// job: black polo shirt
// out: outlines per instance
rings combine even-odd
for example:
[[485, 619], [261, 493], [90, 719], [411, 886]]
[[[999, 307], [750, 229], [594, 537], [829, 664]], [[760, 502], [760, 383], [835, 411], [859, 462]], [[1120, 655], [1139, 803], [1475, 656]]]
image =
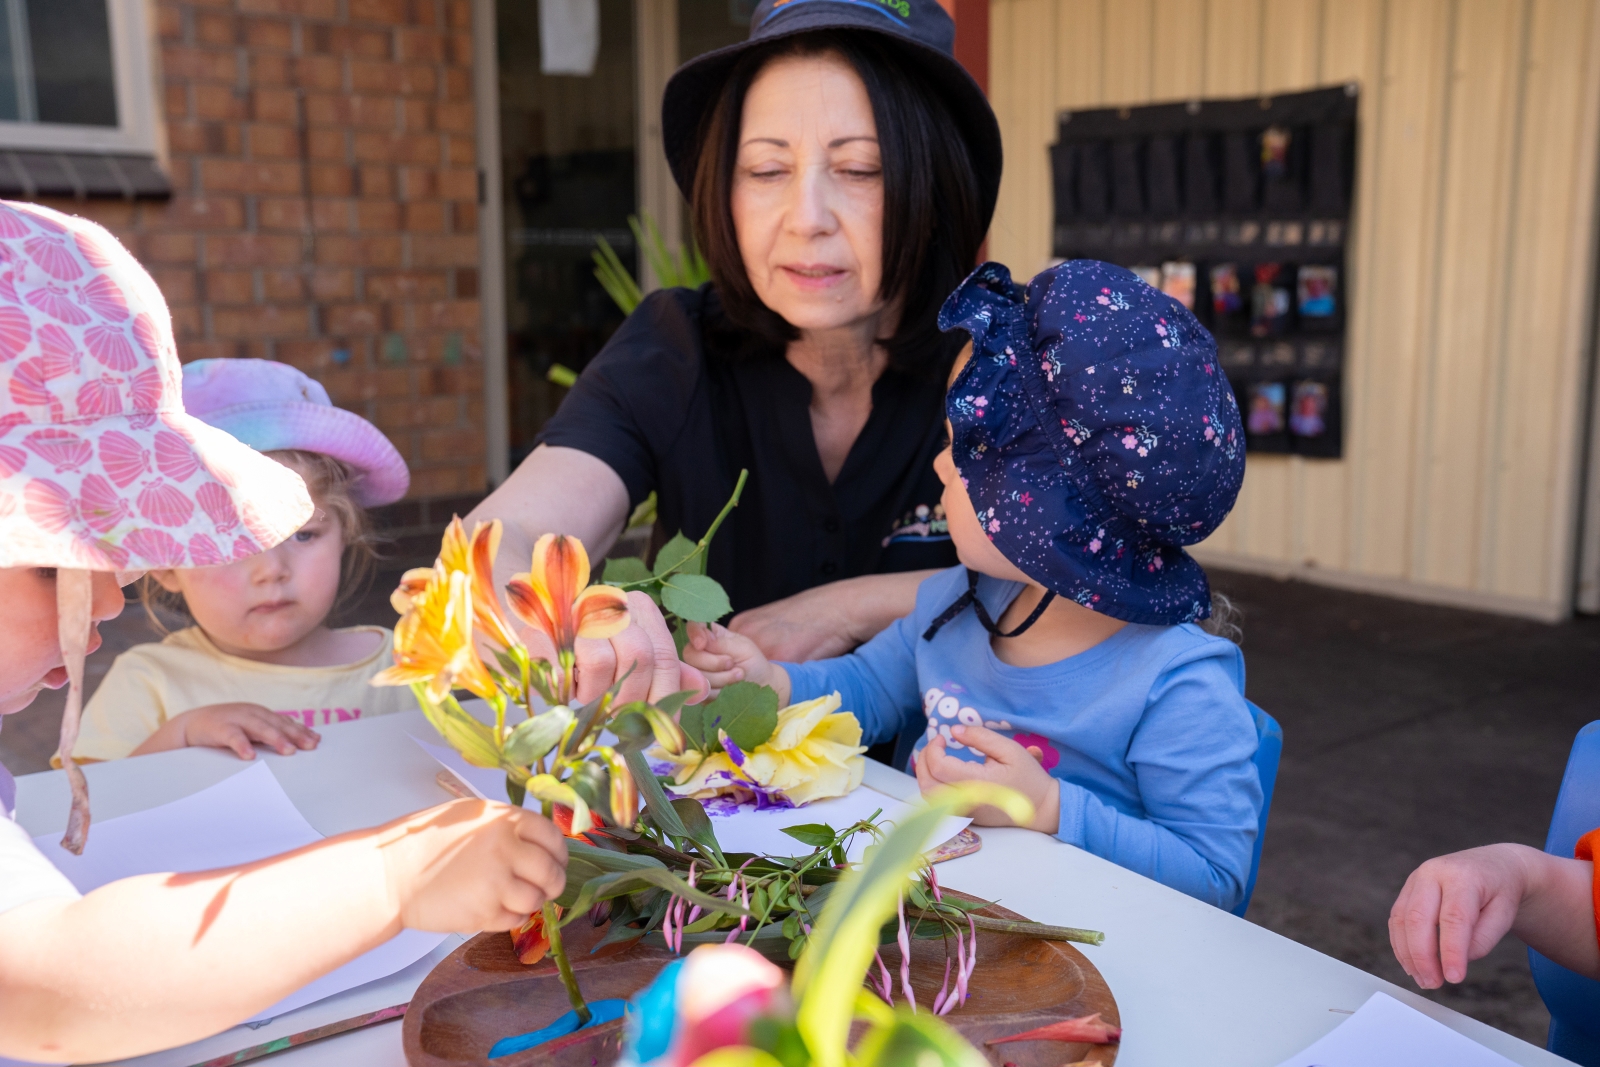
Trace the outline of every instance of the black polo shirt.
[[951, 566], [957, 561], [938, 505], [943, 488], [931, 465], [942, 444], [943, 382], [887, 370], [873, 386], [871, 414], [834, 483], [829, 485], [817, 451], [809, 419], [810, 383], [773, 346], [762, 346], [727, 322], [709, 285], [698, 290], [670, 289], [650, 294], [593, 359], [539, 437], [541, 443], [578, 449], [600, 458], [622, 478], [634, 507], [652, 491], [658, 492], [657, 546], [680, 528], [691, 539], [702, 537], [729, 496], [743, 467], [751, 472], [740, 504], [727, 519], [710, 547], [708, 572], [724, 586], [736, 611], [756, 607], [834, 580], [867, 574]]

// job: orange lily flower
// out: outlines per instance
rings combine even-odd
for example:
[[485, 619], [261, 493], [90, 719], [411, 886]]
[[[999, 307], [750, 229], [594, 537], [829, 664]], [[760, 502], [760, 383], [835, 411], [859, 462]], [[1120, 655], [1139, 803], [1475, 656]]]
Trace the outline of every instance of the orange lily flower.
[[[493, 565], [498, 549], [501, 533], [500, 520], [477, 524], [469, 539], [460, 518], [456, 515], [447, 527], [442, 540], [438, 563], [450, 572], [463, 572], [470, 577], [475, 630], [493, 644], [507, 650], [520, 646], [520, 642], [502, 611], [493, 582]], [[407, 571], [390, 601], [403, 614], [409, 601], [417, 592], [417, 580], [426, 581], [432, 570]]]
[[530, 572], [514, 576], [507, 588], [511, 611], [526, 623], [548, 634], [560, 654], [570, 653], [577, 638], [609, 638], [626, 628], [629, 618], [626, 593], [614, 587], [602, 585], [589, 586], [590, 566], [586, 551], [579, 539], [548, 533], [539, 539], [534, 549]]
[[[541, 961], [549, 951], [551, 943], [549, 933], [545, 926], [543, 911], [536, 911], [519, 927], [511, 932], [513, 949], [522, 964], [531, 966]], [[553, 905], [558, 918], [563, 909], [558, 905]]]
[[497, 694], [496, 684], [474, 649], [472, 595], [467, 573], [449, 571], [442, 565], [436, 565], [427, 584], [410, 601], [409, 609], [395, 630], [395, 664], [372, 679], [374, 685], [406, 685], [425, 681], [434, 700], [441, 700], [458, 685], [487, 700]]

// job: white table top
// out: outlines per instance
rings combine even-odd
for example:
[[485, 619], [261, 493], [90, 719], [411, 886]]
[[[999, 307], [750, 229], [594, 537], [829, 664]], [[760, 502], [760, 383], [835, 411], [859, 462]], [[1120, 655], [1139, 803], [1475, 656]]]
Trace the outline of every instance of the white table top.
[[[985, 828], [981, 852], [940, 865], [941, 883], [1003, 904], [1038, 921], [1103, 930], [1105, 945], [1080, 947], [1104, 975], [1120, 1007], [1125, 1032], [1117, 1067], [1206, 1067], [1272, 1067], [1332, 1029], [1376, 991], [1383, 991], [1522, 1065], [1556, 1065], [1568, 1062], [1410, 992], [1047, 836], [1023, 830]], [[316, 830], [328, 835], [375, 824], [449, 799], [434, 780], [439, 766], [406, 736], [434, 737], [419, 711], [324, 727], [318, 750], [286, 757], [263, 754], [289, 796]], [[96, 815], [102, 819], [167, 803], [219, 781], [240, 769], [236, 757], [216, 750], [188, 749], [86, 767]], [[135, 1061], [142, 1067], [185, 1067], [219, 1054], [407, 1000], [431, 964], [426, 960], [391, 978], [285, 1016], [256, 1031], [235, 1030], [192, 1046]], [[400, 1027], [387, 1023], [274, 1055], [274, 1067], [404, 1067]], [[60, 832], [65, 826], [69, 792], [61, 771], [18, 778], [18, 821], [33, 834]], [[916, 794], [915, 780], [869, 761], [866, 784], [908, 800]]]

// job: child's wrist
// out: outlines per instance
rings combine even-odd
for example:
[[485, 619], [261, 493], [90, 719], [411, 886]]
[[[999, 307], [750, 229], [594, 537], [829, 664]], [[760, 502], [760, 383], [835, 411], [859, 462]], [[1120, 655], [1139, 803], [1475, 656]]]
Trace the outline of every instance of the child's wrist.
[[792, 684], [786, 670], [777, 663], [768, 663], [768, 680], [765, 684], [772, 688], [778, 695], [780, 707], [787, 707], [791, 702]]
[[1060, 784], [1052, 777], [1036, 808], [1035, 816], [1030, 828], [1048, 834], [1055, 835], [1060, 830]]

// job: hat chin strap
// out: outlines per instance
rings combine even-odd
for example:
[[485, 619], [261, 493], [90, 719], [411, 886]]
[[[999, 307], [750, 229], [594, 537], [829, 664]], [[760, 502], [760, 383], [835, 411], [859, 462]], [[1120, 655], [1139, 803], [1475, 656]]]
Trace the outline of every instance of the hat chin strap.
[[81, 569], [58, 569], [56, 581], [58, 621], [58, 639], [69, 678], [69, 687], [62, 722], [57, 755], [69, 781], [72, 799], [67, 828], [60, 845], [75, 855], [82, 855], [90, 824], [90, 807], [86, 778], [72, 757], [79, 731], [82, 703], [84, 665], [91, 622], [93, 572]]
[[978, 573], [968, 568], [968, 589], [934, 620], [922, 636], [924, 641], [931, 641], [940, 630], [969, 606], [973, 608], [978, 620], [987, 632], [997, 638], [1011, 638], [1021, 635], [1036, 623], [1057, 594], [1051, 590], [1047, 590], [1037, 606], [1023, 622], [1010, 632], [1002, 632], [977, 596]]

